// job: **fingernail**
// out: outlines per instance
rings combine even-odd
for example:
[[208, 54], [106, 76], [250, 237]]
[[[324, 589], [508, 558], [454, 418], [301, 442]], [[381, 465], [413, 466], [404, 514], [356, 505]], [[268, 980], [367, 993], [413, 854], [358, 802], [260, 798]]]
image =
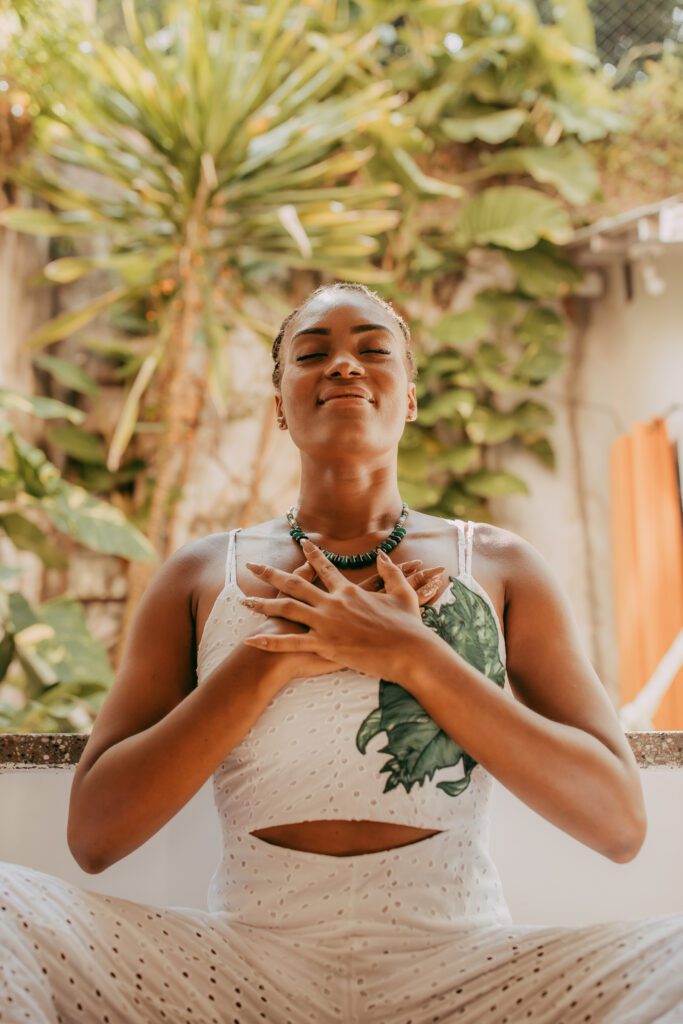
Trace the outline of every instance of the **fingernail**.
[[259, 574], [263, 572], [264, 566], [258, 563], [245, 562], [246, 566], [254, 573]]
[[445, 567], [435, 567], [437, 568], [430, 569], [425, 571], [425, 575], [429, 578], [441, 573], [445, 570]]

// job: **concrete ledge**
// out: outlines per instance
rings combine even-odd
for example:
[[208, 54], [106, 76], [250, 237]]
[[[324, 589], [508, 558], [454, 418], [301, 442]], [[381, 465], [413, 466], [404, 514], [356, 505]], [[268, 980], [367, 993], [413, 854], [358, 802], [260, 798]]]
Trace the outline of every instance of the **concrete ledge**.
[[[54, 734], [0, 733], [0, 770], [72, 767], [77, 764], [88, 739], [88, 734], [58, 733]], [[643, 768], [658, 767], [683, 768], [683, 731], [651, 731], [647, 732], [631, 732], [626, 734], [639, 766]]]

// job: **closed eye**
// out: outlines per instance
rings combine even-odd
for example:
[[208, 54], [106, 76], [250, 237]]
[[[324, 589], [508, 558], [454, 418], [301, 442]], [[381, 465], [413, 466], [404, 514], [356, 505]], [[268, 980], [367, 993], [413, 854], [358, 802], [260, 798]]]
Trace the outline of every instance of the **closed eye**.
[[[297, 361], [301, 361], [316, 357], [325, 355], [325, 353], [314, 353], [305, 355], [298, 357]], [[376, 353], [387, 354], [391, 354], [389, 350], [379, 349], [373, 350], [366, 350], [366, 352], [360, 354]]]

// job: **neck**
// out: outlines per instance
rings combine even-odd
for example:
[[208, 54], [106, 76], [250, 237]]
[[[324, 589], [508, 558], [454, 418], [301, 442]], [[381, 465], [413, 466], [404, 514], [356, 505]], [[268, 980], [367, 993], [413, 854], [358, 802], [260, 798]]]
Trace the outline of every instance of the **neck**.
[[395, 473], [384, 475], [356, 465], [346, 473], [337, 464], [331, 472], [324, 469], [311, 486], [303, 473], [295, 516], [300, 526], [316, 543], [321, 538], [327, 541], [355, 540], [375, 534], [386, 535], [393, 528], [401, 513], [402, 501]]

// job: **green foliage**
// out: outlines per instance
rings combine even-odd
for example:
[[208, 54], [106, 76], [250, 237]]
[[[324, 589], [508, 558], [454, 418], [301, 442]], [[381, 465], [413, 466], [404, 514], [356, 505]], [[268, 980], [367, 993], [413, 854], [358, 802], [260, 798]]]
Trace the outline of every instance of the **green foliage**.
[[[400, 213], [386, 204], [401, 192], [391, 175], [359, 182], [359, 174], [378, 148], [389, 147], [407, 176], [432, 195], [461, 194], [462, 190], [428, 177], [400, 148], [415, 138], [410, 124], [397, 110], [403, 99], [366, 67], [366, 55], [375, 42], [372, 33], [323, 33], [317, 20], [316, 5], [287, 0], [268, 6], [203, 3], [160, 4], [141, 25], [133, 0], [125, 0], [122, 7], [128, 38], [123, 45], [111, 46], [94, 25], [82, 24], [78, 56], [68, 74], [78, 82], [68, 104], [57, 100], [46, 78], [37, 81], [31, 109], [35, 116], [35, 144], [26, 160], [9, 172], [12, 180], [57, 208], [53, 211], [10, 208], [0, 213], [0, 223], [15, 230], [76, 239], [96, 233], [109, 241], [109, 256], [69, 256], [52, 261], [44, 270], [44, 281], [74, 281], [97, 270], [107, 270], [115, 285], [80, 307], [60, 314], [33, 333], [28, 343], [38, 350], [86, 328], [96, 317], [146, 297], [152, 299], [160, 343], [134, 379], [107, 456], [107, 468], [114, 471], [134, 434], [142, 397], [162, 363], [171, 358], [165, 325], [186, 288], [189, 253], [204, 296], [195, 341], [208, 349], [208, 382], [211, 393], [222, 405], [228, 394], [218, 355], [233, 324], [244, 286], [261, 288], [264, 269], [276, 274], [279, 267], [312, 269], [376, 283], [391, 276], [371, 262], [381, 235], [397, 225]], [[25, 22], [38, 18], [27, 37], [35, 51], [48, 48], [59, 19], [54, 8], [38, 11], [33, 0], [20, 0], [15, 9]], [[88, 171], [88, 187], [76, 188], [68, 171], [74, 166]], [[33, 53], [18, 32], [14, 62]], [[53, 70], [57, 78], [64, 55], [60, 49]]]
[[[349, 279], [371, 283], [409, 318], [418, 354], [418, 421], [407, 425], [399, 449], [399, 484], [405, 502], [433, 514], [487, 519], [490, 499], [529, 490], [520, 476], [492, 468], [488, 457], [496, 446], [518, 444], [552, 470], [551, 413], [541, 401], [543, 385], [562, 369], [567, 325], [566, 300], [583, 276], [561, 250], [589, 202], [602, 195], [592, 150], [629, 126], [624, 98], [617, 99], [595, 56], [590, 14], [585, 0], [557, 7], [558, 24], [544, 26], [528, 0], [445, 3], [441, 0], [367, 0], [361, 5], [312, 0], [227, 4], [204, 0], [102, 4], [110, 20], [91, 26], [53, 0], [13, 0], [21, 28], [3, 54], [6, 67], [25, 84], [35, 136], [27, 158], [6, 170], [7, 179], [50, 204], [51, 210], [11, 207], [0, 214], [4, 226], [53, 238], [56, 252], [35, 283], [69, 284], [95, 273], [108, 281], [100, 295], [42, 325], [30, 339], [38, 367], [86, 404], [97, 399], [98, 382], [83, 367], [42, 351], [70, 335], [126, 390], [118, 422], [108, 438], [79, 428], [82, 421], [37, 397], [33, 408], [66, 420], [46, 433], [82, 486], [68, 485], [41, 453], [4, 432], [8, 464], [0, 470], [5, 531], [55, 566], [64, 555], [39, 533], [37, 505], [54, 528], [102, 551], [131, 539], [86, 492], [117, 489], [145, 473], [144, 500], [130, 520], [144, 523], [154, 474], [137, 453], [122, 463], [137, 434], [163, 428], [155, 385], [178, 358], [175, 318], [188, 296], [201, 310], [188, 342], [194, 353], [205, 353], [205, 391], [225, 414], [230, 384], [226, 355], [234, 329], [249, 329], [257, 343], [270, 345], [284, 312], [282, 298], [297, 270], [312, 271], [322, 280]], [[493, 268], [465, 307], [451, 300], [467, 277], [470, 261]], [[78, 239], [107, 241], [105, 255], [81, 255]], [[263, 319], [245, 310], [245, 293], [257, 293], [263, 304]], [[85, 172], [74, 185], [73, 167]]]
[[[40, 732], [87, 731], [113, 678], [106, 652], [88, 631], [80, 604], [68, 595], [32, 607], [19, 592], [7, 590], [5, 585], [16, 582], [20, 569], [4, 566], [0, 578], [0, 682], [11, 688], [17, 703], [0, 701], [0, 731]], [[151, 558], [155, 555], [144, 535], [127, 522], [118, 509], [89, 495], [84, 489], [66, 481], [42, 451], [25, 441], [10, 424], [9, 411], [30, 412], [42, 418], [58, 418], [68, 421], [63, 428], [77, 432], [84, 413], [59, 401], [0, 389], [0, 532], [16, 549], [33, 552], [47, 568], [65, 569], [69, 563], [63, 546], [55, 541], [58, 533], [93, 550], [130, 559]]]

